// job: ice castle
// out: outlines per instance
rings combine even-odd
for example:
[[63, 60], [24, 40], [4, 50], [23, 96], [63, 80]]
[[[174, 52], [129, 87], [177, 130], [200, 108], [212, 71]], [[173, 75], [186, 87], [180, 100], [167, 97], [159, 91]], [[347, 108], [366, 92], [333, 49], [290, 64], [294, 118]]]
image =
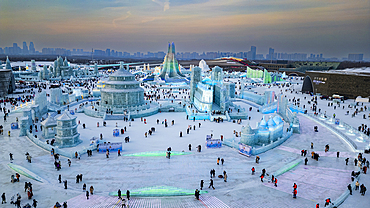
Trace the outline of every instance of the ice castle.
[[266, 121], [264, 115], [261, 121], [257, 124], [257, 128], [253, 130], [249, 124], [249, 123], [244, 127], [242, 129], [240, 142], [250, 146], [265, 145], [269, 144], [274, 141], [278, 140], [278, 138], [283, 136], [284, 127], [284, 123], [282, 119], [276, 113], [274, 116], [270, 117], [268, 121]]

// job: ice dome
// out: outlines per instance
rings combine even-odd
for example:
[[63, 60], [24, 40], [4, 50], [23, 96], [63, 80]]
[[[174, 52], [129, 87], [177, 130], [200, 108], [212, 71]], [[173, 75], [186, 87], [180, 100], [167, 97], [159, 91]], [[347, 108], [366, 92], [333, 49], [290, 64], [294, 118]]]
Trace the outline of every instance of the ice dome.
[[211, 70], [210, 69], [205, 60], [202, 59], [199, 63], [199, 67], [203, 70], [201, 71], [204, 72]]
[[267, 127], [267, 123], [264, 116], [263, 117], [260, 123], [260, 127]]
[[268, 123], [268, 126], [276, 126], [276, 124], [272, 118], [270, 118], [267, 123]]
[[276, 115], [272, 118], [275, 123], [275, 124], [279, 124], [283, 122], [283, 120], [279, 117], [281, 116]]

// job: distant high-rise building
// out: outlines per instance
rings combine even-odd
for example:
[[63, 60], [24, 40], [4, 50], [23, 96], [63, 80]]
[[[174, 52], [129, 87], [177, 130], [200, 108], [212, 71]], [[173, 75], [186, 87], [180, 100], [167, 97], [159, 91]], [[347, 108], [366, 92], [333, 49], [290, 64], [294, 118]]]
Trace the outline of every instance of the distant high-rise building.
[[276, 59], [274, 56], [274, 49], [273, 48], [269, 48], [269, 53], [266, 55], [266, 59], [271, 60]]
[[35, 54], [35, 52], [34, 43], [32, 42], [30, 42], [29, 49], [29, 53], [31, 54]]
[[105, 55], [108, 56], [112, 55], [110, 53], [110, 49], [106, 49]]
[[256, 46], [251, 46], [251, 60], [256, 60]]
[[23, 46], [22, 53], [24, 54], [28, 54], [28, 47], [26, 42], [23, 42]]
[[0, 50], [0, 54], [4, 54], [4, 51], [1, 47]]
[[348, 56], [348, 60], [351, 61], [362, 61], [363, 59], [363, 54], [349, 54]]

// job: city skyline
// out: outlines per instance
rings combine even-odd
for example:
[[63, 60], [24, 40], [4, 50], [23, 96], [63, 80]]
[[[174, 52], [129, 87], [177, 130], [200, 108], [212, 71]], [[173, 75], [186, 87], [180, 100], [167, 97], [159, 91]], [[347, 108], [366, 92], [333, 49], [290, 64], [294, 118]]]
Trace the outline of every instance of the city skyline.
[[206, 0], [174, 1], [167, 0], [137, 1], [100, 1], [96, 0], [68, 1], [61, 2], [27, 1], [1, 1], [0, 6], [0, 34], [1, 38], [0, 47], [6, 47], [24, 40], [29, 43], [34, 41], [36, 50], [41, 51], [42, 48], [78, 48], [86, 50], [109, 48], [118, 51], [126, 51], [130, 53], [154, 51], [165, 51], [167, 42], [175, 41], [178, 52], [195, 51], [199, 53], [210, 51], [220, 51], [243, 52], [249, 51], [251, 46], [257, 46], [257, 54], [268, 54], [269, 47], [283, 53], [325, 54], [325, 57], [346, 57], [350, 54], [364, 54], [364, 58], [368, 59], [370, 52], [370, 42], [368, 38], [370, 33], [370, 7], [367, 1], [357, 0], [349, 2], [344, 0], [334, 1], [301, 1], [283, 0], [278, 2], [274, 1], [248, 1], [236, 0], [232, 1]]

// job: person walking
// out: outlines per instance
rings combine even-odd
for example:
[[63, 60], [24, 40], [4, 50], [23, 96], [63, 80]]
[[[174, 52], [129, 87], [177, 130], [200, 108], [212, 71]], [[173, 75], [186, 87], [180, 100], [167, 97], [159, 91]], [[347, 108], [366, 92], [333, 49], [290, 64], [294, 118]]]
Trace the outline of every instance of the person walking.
[[255, 168], [253, 167], [251, 168], [252, 174], [253, 176], [255, 172]]
[[356, 181], [355, 186], [355, 190], [359, 190], [359, 183], [360, 182]]
[[90, 194], [93, 195], [94, 188], [92, 187], [94, 186], [90, 186]]
[[305, 159], [305, 165], [307, 165], [308, 161], [307, 156]]
[[330, 198], [328, 198], [325, 200], [325, 204], [324, 207], [329, 206], [331, 202]]
[[89, 198], [89, 191], [86, 191], [86, 197], [88, 201]]
[[220, 159], [221, 158], [217, 158], [217, 165], [219, 165]]
[[189, 151], [191, 151], [191, 144], [188, 145]]
[[83, 191], [86, 191], [86, 184], [84, 182], [83, 187]]
[[345, 159], [346, 165], [348, 165], [349, 159], [350, 158], [347, 158]]
[[118, 198], [121, 199], [121, 191], [122, 190], [118, 189]]
[[275, 187], [277, 187], [277, 178], [275, 178], [274, 183]]
[[293, 198], [296, 198], [297, 196], [297, 189], [294, 189], [293, 192]]
[[198, 201], [199, 200], [200, 192], [197, 188], [195, 191], [195, 197]]
[[62, 181], [64, 182], [64, 189], [67, 189], [67, 180]]
[[223, 166], [224, 162], [224, 159], [222, 157], [221, 159], [221, 163]]
[[130, 191], [128, 190], [127, 189], [126, 194], [127, 200], [130, 200]]
[[34, 199], [33, 200], [32, 206], [35, 208], [37, 208], [37, 205], [38, 201]]
[[118, 151], [118, 156], [121, 156], [121, 153], [119, 148]]
[[202, 180], [201, 179], [200, 185], [200, 189], [201, 191], [204, 185], [204, 181]]
[[211, 177], [210, 182], [209, 189], [211, 186], [214, 190], [215, 189], [213, 185], [213, 179]]
[[350, 193], [351, 196], [352, 194], [352, 189], [351, 184], [347, 184], [349, 185], [347, 187]]
[[263, 182], [264, 175], [262, 173], [260, 176], [261, 182]]
[[1, 197], [2, 201], [2, 205], [4, 203], [6, 203], [6, 196], [4, 192]]

